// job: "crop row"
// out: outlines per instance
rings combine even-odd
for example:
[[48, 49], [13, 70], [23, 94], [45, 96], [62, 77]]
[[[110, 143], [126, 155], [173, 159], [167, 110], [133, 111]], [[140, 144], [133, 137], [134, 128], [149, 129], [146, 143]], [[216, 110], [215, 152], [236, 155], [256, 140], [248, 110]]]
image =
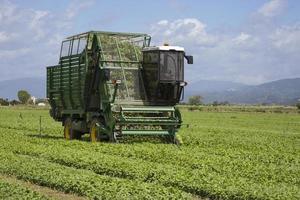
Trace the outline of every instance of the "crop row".
[[[153, 141], [139, 143], [132, 142], [117, 144], [99, 143], [95, 144], [79, 141], [64, 141], [62, 135], [62, 128], [60, 123], [54, 123], [48, 116], [47, 111], [38, 111], [12, 110], [12, 112], [0, 112], [0, 136], [3, 142], [0, 142], [1, 148], [6, 152], [11, 151], [15, 152], [19, 158], [30, 158], [46, 162], [58, 166], [78, 171], [87, 171], [95, 176], [108, 177], [125, 181], [133, 180], [136, 185], [145, 184], [155, 185], [161, 188], [166, 188], [170, 187], [179, 192], [185, 194], [183, 191], [212, 198], [231, 199], [299, 199], [300, 194], [299, 183], [300, 164], [299, 145], [298, 146], [300, 129], [299, 122], [300, 116], [292, 115], [260, 114], [183, 112], [185, 123], [191, 124], [189, 130], [183, 127], [180, 132], [183, 137], [185, 144], [179, 148], [173, 145], [161, 144], [153, 144]], [[38, 115], [43, 115], [43, 133], [44, 137], [40, 138], [32, 135], [38, 135]], [[126, 184], [119, 184], [121, 189], [126, 188]], [[22, 118], [18, 117], [21, 112]]]
[[27, 188], [17, 184], [6, 182], [0, 179], [0, 199], [12, 200], [16, 199], [21, 200], [45, 200], [48, 199], [44, 196], [34, 191], [30, 190]]
[[[143, 182], [151, 182], [160, 184], [166, 186], [172, 186], [187, 192], [203, 196], [208, 196], [212, 198], [220, 197], [229, 199], [236, 198], [245, 199], [254, 198], [258, 198], [261, 196], [251, 194], [252, 190], [261, 193], [266, 190], [273, 192], [269, 197], [273, 198], [281, 193], [283, 189], [295, 194], [297, 194], [297, 188], [292, 185], [297, 184], [297, 180], [295, 174], [287, 174], [281, 182], [281, 186], [272, 188], [268, 186], [268, 173], [263, 173], [264, 168], [260, 168], [256, 169], [257, 180], [247, 177], [248, 172], [243, 171], [243, 172], [236, 174], [226, 174], [226, 171], [219, 171], [217, 166], [213, 170], [204, 166], [202, 169], [193, 170], [181, 167], [132, 159], [121, 159], [123, 157], [107, 155], [88, 155], [87, 152], [82, 151], [76, 152], [72, 149], [52, 148], [51, 153], [49, 150], [43, 151], [35, 151], [31, 149], [28, 149], [24, 151], [17, 150], [18, 153], [34, 156], [46, 159], [52, 162], [81, 169], [87, 169], [93, 171], [98, 174], [103, 174], [111, 176], [135, 180]], [[238, 184], [234, 191], [228, 189], [234, 185]], [[218, 190], [221, 185], [223, 186], [222, 190]], [[268, 197], [268, 194], [264, 194], [264, 198]], [[295, 173], [296, 168], [290, 171]], [[220, 172], [224, 175], [220, 176]]]
[[[252, 166], [246, 168], [247, 162], [240, 161], [235, 163], [230, 163], [225, 160], [216, 161], [216, 157], [203, 158], [202, 164], [195, 169], [188, 167], [181, 167], [181, 166], [149, 161], [135, 158], [125, 158], [120, 156], [105, 154], [95, 151], [95, 152], [83, 149], [79, 145], [83, 142], [66, 142], [48, 143], [40, 139], [31, 139], [30, 142], [25, 142], [15, 134], [12, 136], [6, 136], [6, 148], [19, 154], [23, 154], [33, 156], [63, 165], [81, 169], [91, 170], [97, 174], [136, 180], [142, 182], [146, 182], [157, 183], [161, 185], [174, 187], [187, 192], [203, 196], [208, 196], [212, 198], [220, 197], [225, 198], [238, 198], [242, 199], [257, 198], [261, 197], [273, 199], [283, 194], [283, 190], [290, 192], [292, 196], [297, 194], [297, 189], [296, 185], [298, 180], [296, 174], [300, 171], [295, 168], [290, 168], [289, 173], [284, 173], [285, 176], [275, 176], [282, 171], [282, 169], [270, 164], [273, 169], [274, 174], [272, 174], [262, 165], [257, 165], [255, 170]], [[270, 180], [280, 182], [280, 186], [268, 186]], [[18, 145], [16, 141], [22, 141]], [[233, 186], [238, 184], [238, 188]], [[229, 189], [234, 188], [234, 191]], [[242, 168], [243, 170], [237, 171]]]
[[[184, 168], [189, 171], [194, 170], [210, 171], [226, 174], [234, 174], [234, 176], [243, 176], [257, 182], [261, 182], [267, 178], [273, 181], [295, 184], [295, 178], [299, 171], [297, 167], [299, 163], [293, 152], [293, 146], [284, 147], [285, 153], [271, 151], [274, 147], [268, 145], [270, 138], [266, 137], [261, 137], [260, 142], [262, 143], [257, 149], [253, 148], [252, 151], [242, 148], [247, 144], [241, 143], [238, 151], [236, 152], [237, 144], [226, 143], [223, 141], [222, 145], [216, 146], [215, 141], [211, 141], [207, 144], [203, 143], [201, 148], [185, 148], [179, 149], [176, 147], [168, 145], [153, 145], [149, 144], [146, 146], [136, 144], [134, 145], [113, 145], [109, 144], [93, 145], [88, 145], [83, 142], [66, 142], [63, 140], [58, 141], [54, 140], [32, 140], [29, 142], [39, 145], [53, 146], [47, 149], [63, 147], [65, 151], [69, 150], [70, 154], [75, 149], [81, 149], [75, 153], [85, 155], [102, 161], [105, 157], [108, 160], [112, 160], [116, 163], [124, 158], [128, 158], [129, 163], [135, 161], [141, 163], [146, 162], [145, 167], [154, 165], [165, 166], [162, 168], [168, 168], [168, 166], [180, 168]], [[227, 132], [220, 130], [218, 135], [222, 134], [224, 138]], [[277, 149], [285, 142], [276, 142]], [[215, 152], [208, 147], [210, 145], [215, 147]], [[40, 147], [44, 151], [39, 153], [48, 152], [44, 148]], [[291, 137], [289, 142], [292, 143], [293, 137]], [[158, 155], [157, 153], [158, 146], [160, 150]], [[216, 138], [216, 136], [209, 136], [212, 138]], [[277, 139], [281, 141], [281, 136]], [[230, 179], [235, 178], [230, 175]], [[231, 147], [235, 145], [235, 149]], [[93, 151], [93, 154], [88, 154]], [[151, 168], [158, 168], [157, 166]]]
[[[260, 165], [268, 165], [269, 163], [273, 163], [277, 165], [289, 165], [296, 160], [294, 157], [294, 146], [290, 145], [286, 146], [286, 142], [290, 143], [297, 140], [297, 135], [293, 134], [288, 135], [280, 134], [264, 135], [260, 137], [261, 133], [256, 131], [251, 132], [242, 130], [236, 130], [243, 139], [228, 137], [228, 136], [235, 133], [232, 130], [224, 128], [212, 128], [208, 130], [203, 129], [203, 131], [208, 131], [206, 135], [201, 134], [203, 140], [197, 139], [197, 134], [190, 134], [185, 137], [186, 140], [190, 140], [193, 141], [183, 147], [179, 150], [177, 147], [170, 145], [154, 144], [116, 145], [107, 144], [97, 145], [88, 145], [80, 143], [66, 143], [65, 145], [75, 149], [78, 148], [89, 151], [105, 153], [105, 154], [122, 156], [123, 157], [136, 158], [155, 162], [180, 165], [184, 167], [201, 168], [203, 163], [203, 159], [206, 159], [208, 154], [212, 154], [211, 156], [217, 157], [228, 160], [227, 155], [231, 159], [235, 159], [252, 162], [251, 163], [255, 162]], [[47, 145], [50, 143], [54, 145], [58, 143], [65, 143], [65, 140], [51, 140], [52, 135], [49, 135], [50, 139], [46, 141]], [[284, 149], [285, 153], [277, 152], [272, 151], [275, 147], [277, 149], [281, 148]], [[30, 129], [25, 131], [25, 132], [37, 134]], [[160, 147], [160, 156], [157, 156], [157, 148]], [[249, 136], [251, 133], [251, 141], [250, 141], [244, 139]], [[219, 141], [220, 137], [224, 138], [221, 144]], [[275, 139], [278, 142], [268, 142]], [[201, 132], [201, 127], [196, 129]], [[16, 129], [20, 131], [25, 129]], [[191, 129], [194, 133], [196, 130]], [[127, 151], [129, 147], [131, 151]]]
[[36, 184], [50, 187], [62, 191], [75, 193], [79, 195], [86, 196], [92, 199], [186, 199], [190, 198], [188, 195], [171, 187], [163, 187], [154, 184], [140, 183], [136, 181], [98, 175], [90, 171], [76, 169], [49, 162], [46, 160], [22, 155], [18, 155], [8, 152], [1, 152], [0, 157], [0, 172], [6, 174], [12, 174], [21, 179], [30, 181]]
[[[299, 115], [295, 114], [284, 115], [280, 114], [266, 114], [244, 113], [212, 113], [192, 112], [188, 112], [183, 110], [182, 114], [183, 114], [184, 123], [190, 124], [192, 128], [193, 127], [203, 127], [238, 128], [244, 128], [249, 131], [253, 130], [268, 131], [299, 131]], [[42, 123], [44, 130], [48, 133], [53, 133], [53, 129], [57, 133], [61, 132], [61, 123], [53, 123], [53, 120], [49, 116], [48, 110], [39, 110], [5, 109], [0, 107], [0, 113], [1, 125], [5, 125], [7, 127], [24, 128], [34, 130], [38, 130], [39, 124], [39, 117], [42, 116]], [[192, 132], [189, 127], [187, 130], [184, 126], [181, 130], [186, 130]], [[186, 133], [182, 136], [189, 135], [189, 134]]]

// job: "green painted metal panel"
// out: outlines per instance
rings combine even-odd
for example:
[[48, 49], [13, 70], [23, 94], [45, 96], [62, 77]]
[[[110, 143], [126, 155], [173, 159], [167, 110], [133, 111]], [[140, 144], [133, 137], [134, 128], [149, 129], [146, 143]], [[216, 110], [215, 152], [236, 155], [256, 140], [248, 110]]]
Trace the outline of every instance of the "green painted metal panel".
[[121, 110], [125, 112], [130, 112], [128, 111], [133, 112], [135, 111], [139, 112], [154, 111], [160, 112], [161, 111], [174, 112], [175, 110], [175, 108], [174, 107], [170, 107], [164, 106], [165, 107], [160, 106], [156, 106], [134, 107], [125, 107], [121, 106]]
[[122, 135], [169, 135], [171, 134], [167, 131], [153, 130], [123, 130], [122, 133]]
[[[73, 50], [73, 46], [69, 46], [67, 56], [63, 55], [63, 45], [61, 55], [58, 65], [47, 67], [47, 96], [53, 110], [56, 111], [54, 118], [57, 120], [63, 120], [63, 115], [71, 116], [78, 115], [89, 120], [96, 116], [105, 116], [106, 122], [105, 127], [112, 135], [114, 126], [121, 126], [119, 131], [124, 135], [171, 135], [176, 133], [178, 127], [181, 123], [181, 117], [176, 116], [176, 110], [173, 105], [161, 106], [147, 102], [146, 94], [143, 81], [143, 77], [141, 73], [142, 65], [142, 47], [146, 47], [150, 45], [150, 36], [146, 34], [134, 33], [126, 33], [95, 31], [79, 34], [67, 38], [64, 42], [71, 41], [71, 44], [84, 38], [87, 42], [85, 48], [79, 52], [78, 48], [75, 55], [71, 55]], [[115, 80], [122, 80], [117, 86], [111, 83]], [[108, 80], [106, 80], [105, 73], [109, 72]], [[112, 111], [111, 106], [117, 106], [116, 110]], [[112, 100], [115, 95], [115, 101]]]

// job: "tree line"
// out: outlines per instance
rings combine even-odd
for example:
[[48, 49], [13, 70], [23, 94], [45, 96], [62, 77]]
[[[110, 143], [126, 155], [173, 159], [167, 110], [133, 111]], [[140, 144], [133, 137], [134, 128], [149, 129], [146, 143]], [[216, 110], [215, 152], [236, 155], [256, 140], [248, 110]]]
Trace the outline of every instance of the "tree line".
[[[186, 104], [191, 105], [197, 106], [200, 105], [204, 105], [203, 101], [203, 97], [199, 95], [194, 95], [196, 96], [190, 96], [188, 100], [188, 103]], [[214, 102], [209, 105], [215, 106], [224, 105], [229, 105], [231, 104], [227, 101], [222, 102], [214, 101]], [[298, 102], [295, 106], [300, 110], [300, 102]]]
[[32, 98], [31, 94], [28, 91], [24, 90], [19, 90], [17, 94], [18, 100], [14, 100], [16, 99], [10, 101], [10, 100], [2, 98], [0, 98], [0, 105], [5, 106], [13, 105], [26, 104], [35, 104], [43, 102], [41, 103], [46, 103], [46, 100], [44, 99], [38, 99]]

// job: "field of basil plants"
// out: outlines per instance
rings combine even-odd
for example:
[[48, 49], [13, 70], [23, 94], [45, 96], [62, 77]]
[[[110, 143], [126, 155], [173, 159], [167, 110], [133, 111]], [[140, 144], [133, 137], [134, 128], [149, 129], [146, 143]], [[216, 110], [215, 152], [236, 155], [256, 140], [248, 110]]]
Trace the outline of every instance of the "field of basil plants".
[[[0, 199], [53, 199], [52, 195], [47, 195], [21, 184], [13, 184], [1, 179], [2, 176], [9, 176], [21, 181], [53, 190], [74, 195], [74, 199], [78, 198], [85, 199], [288, 199], [300, 199], [300, 115], [296, 113], [212, 112], [182, 110], [184, 122], [190, 127], [182, 127], [179, 133], [185, 143], [180, 146], [165, 143], [158, 138], [126, 138], [119, 143], [109, 143], [105, 142], [93, 143], [83, 140], [66, 141], [63, 137], [63, 127], [49, 117], [48, 110], [19, 107], [0, 107]], [[39, 135], [39, 120], [42, 116], [42, 131]]]

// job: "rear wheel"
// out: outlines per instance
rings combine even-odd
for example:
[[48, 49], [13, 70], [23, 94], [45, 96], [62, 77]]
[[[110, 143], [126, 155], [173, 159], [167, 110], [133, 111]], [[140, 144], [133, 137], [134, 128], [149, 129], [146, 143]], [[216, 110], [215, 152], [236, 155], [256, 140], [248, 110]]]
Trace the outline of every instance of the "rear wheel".
[[72, 120], [71, 118], [67, 118], [64, 123], [64, 137], [66, 140], [81, 139], [81, 133], [79, 131], [73, 130], [72, 125]]

